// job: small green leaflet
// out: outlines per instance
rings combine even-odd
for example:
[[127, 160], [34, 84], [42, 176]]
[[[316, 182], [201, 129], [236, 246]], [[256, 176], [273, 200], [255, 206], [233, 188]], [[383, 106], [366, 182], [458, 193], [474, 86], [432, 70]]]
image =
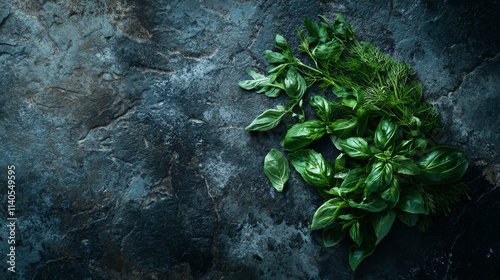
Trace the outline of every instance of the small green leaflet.
[[366, 140], [360, 137], [352, 137], [347, 139], [340, 144], [342, 147], [344, 152], [349, 156], [358, 159], [365, 159], [371, 156], [371, 151]]
[[310, 231], [324, 228], [332, 224], [335, 220], [340, 214], [339, 210], [347, 204], [341, 200], [343, 199], [338, 198], [334, 198], [327, 201], [322, 205], [318, 208], [314, 215]]
[[379, 193], [383, 191], [390, 183], [392, 179], [393, 175], [393, 169], [391, 163], [377, 162], [372, 166], [371, 171], [367, 178], [366, 183], [366, 193], [369, 194], [373, 192]]
[[265, 55], [267, 59], [270, 64], [279, 63], [286, 63], [287, 61], [287, 59], [283, 54], [271, 51], [272, 50], [266, 50], [265, 53]]
[[385, 211], [377, 214], [372, 220], [372, 225], [374, 229], [375, 233], [377, 237], [376, 245], [388, 234], [396, 217], [396, 212], [388, 209]]
[[304, 95], [307, 88], [307, 85], [303, 77], [300, 75], [295, 67], [290, 67], [287, 73], [287, 74], [286, 78], [284, 82], [285, 88], [287, 94], [291, 99], [295, 99], [300, 100]]
[[352, 207], [361, 209], [365, 210], [369, 212], [379, 212], [387, 208], [387, 204], [378, 196], [376, 196], [372, 194], [372, 195], [365, 200], [360, 203], [356, 203], [355, 201], [349, 200], [349, 205]]
[[379, 123], [375, 132], [374, 142], [377, 147], [382, 150], [385, 150], [391, 144], [393, 140], [396, 135], [397, 129], [397, 125], [394, 123], [386, 119], [382, 119]]
[[467, 156], [463, 151], [450, 147], [436, 147], [428, 151], [420, 160], [415, 163], [421, 168], [421, 173], [416, 178], [421, 182], [425, 184], [444, 184], [456, 182], [463, 176], [468, 167], [468, 161]]
[[292, 164], [295, 168], [301, 175], [306, 182], [311, 185], [318, 188], [322, 188], [330, 186], [331, 182], [333, 178], [334, 171], [332, 166], [327, 163], [322, 156], [322, 155], [312, 150], [306, 149], [289, 154]]
[[354, 245], [351, 246], [349, 250], [349, 263], [353, 271], [357, 268], [363, 259], [367, 257], [373, 253], [375, 249], [375, 245], [369, 244], [371, 245], [362, 244], [362, 246]]
[[394, 167], [394, 171], [398, 173], [409, 175], [416, 175], [420, 173], [420, 168], [410, 159], [399, 155], [394, 157], [393, 158], [390, 162]]
[[321, 138], [325, 134], [326, 130], [325, 126], [323, 122], [318, 120], [313, 120], [300, 123], [298, 123], [292, 126], [288, 131], [285, 137], [284, 142], [284, 150], [289, 151], [295, 151], [303, 148], [309, 145], [313, 142]]
[[289, 46], [285, 38], [282, 36], [278, 34], [275, 37], [276, 42], [278, 46], [284, 48], [289, 47]]
[[245, 130], [250, 131], [264, 131], [269, 130], [275, 127], [280, 123], [283, 116], [288, 113], [288, 111], [279, 109], [271, 109], [266, 111], [260, 115], [249, 125], [245, 128]]
[[412, 214], [421, 214], [425, 213], [425, 208], [423, 199], [420, 193], [414, 189], [412, 188], [404, 188], [401, 193], [400, 196], [399, 202], [397, 203], [396, 207], [401, 210]]
[[288, 161], [284, 155], [276, 149], [272, 149], [265, 157], [264, 166], [264, 171], [266, 175], [275, 189], [282, 193], [284, 186], [288, 180], [290, 175], [290, 170], [289, 166]]
[[263, 75], [259, 74], [254, 71], [250, 70], [247, 70], [247, 74], [248, 74], [255, 79], [253, 80], [247, 80], [239, 82], [239, 86], [247, 90], [255, 89], [259, 89], [269, 84], [274, 82], [274, 78], [276, 77], [271, 75], [267, 77]]
[[321, 119], [322, 120], [326, 122], [331, 120], [333, 117], [333, 111], [329, 101], [323, 97], [318, 95], [314, 95], [316, 96], [311, 97], [310, 105], [314, 110], [315, 112]]

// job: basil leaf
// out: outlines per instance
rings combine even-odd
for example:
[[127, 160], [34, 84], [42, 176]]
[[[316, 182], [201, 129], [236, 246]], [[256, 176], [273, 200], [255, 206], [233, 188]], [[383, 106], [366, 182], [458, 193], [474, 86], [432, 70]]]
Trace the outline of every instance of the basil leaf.
[[335, 223], [324, 229], [322, 234], [323, 240], [325, 247], [331, 247], [337, 245], [345, 237], [346, 231], [342, 229], [342, 225], [337, 223]]
[[350, 235], [352, 239], [358, 246], [361, 245], [363, 240], [363, 236], [360, 230], [360, 225], [359, 221], [355, 221], [350, 230]]
[[374, 228], [375, 234], [377, 236], [376, 245], [387, 235], [391, 228], [396, 217], [396, 212], [392, 210], [386, 209], [387, 210], [383, 212], [375, 215], [371, 220], [373, 228]]
[[327, 131], [329, 134], [333, 134], [341, 138], [346, 138], [351, 135], [352, 131], [353, 132], [357, 125], [357, 118], [354, 117], [348, 120], [344, 119], [339, 119], [334, 122], [329, 124], [327, 127]]
[[404, 188], [401, 192], [399, 201], [396, 206], [399, 209], [406, 212], [414, 214], [420, 214], [425, 213], [425, 208], [423, 199], [420, 193], [414, 189], [412, 188]]
[[312, 53], [313, 56], [320, 60], [328, 60], [337, 61], [341, 54], [343, 49], [341, 45], [334, 41], [329, 41], [328, 43], [322, 44], [317, 45], [313, 50]]
[[430, 150], [420, 159], [415, 163], [421, 168], [421, 173], [416, 176], [417, 180], [424, 184], [446, 184], [458, 181], [465, 173], [468, 167], [468, 162], [467, 155], [463, 151], [450, 147], [443, 146], [441, 147], [436, 147]]
[[309, 43], [313, 43], [319, 40], [319, 35], [318, 37], [319, 31], [319, 27], [317, 23], [313, 22], [307, 18], [305, 18], [304, 21], [304, 23], [308, 32], [310, 37], [308, 39]]
[[280, 123], [282, 118], [287, 112], [286, 110], [273, 109], [269, 109], [260, 115], [256, 117], [252, 123], [246, 127], [245, 126], [245, 130], [250, 131], [265, 131], [271, 129], [275, 127]]
[[349, 156], [358, 159], [366, 159], [370, 157], [371, 155], [371, 151], [366, 140], [360, 137], [352, 137], [345, 140], [340, 144], [342, 147], [344, 152]]
[[363, 246], [353, 245], [349, 248], [349, 263], [352, 270], [353, 271], [358, 267], [362, 260], [373, 253], [375, 249], [375, 245], [369, 244], [370, 245], [365, 244], [361, 244]]
[[327, 201], [317, 209], [313, 217], [312, 223], [310, 231], [324, 228], [332, 224], [339, 215], [339, 211], [345, 204], [341, 198], [334, 198]]
[[310, 161], [306, 164], [305, 171], [303, 175], [304, 180], [310, 185], [318, 188], [323, 187], [330, 187], [332, 184], [333, 176], [334, 172], [332, 167], [324, 161], [321, 156], [321, 160]]
[[360, 203], [357, 203], [351, 200], [348, 201], [349, 205], [352, 207], [361, 209], [365, 210], [369, 212], [379, 212], [387, 208], [387, 204], [378, 196], [376, 196], [372, 194], [366, 199]]
[[289, 46], [286, 40], [283, 36], [277, 34], [275, 38], [277, 45], [283, 48], [289, 47]]
[[290, 67], [287, 73], [287, 76], [284, 82], [285, 87], [287, 95], [292, 99], [298, 99], [298, 100], [302, 99], [303, 95], [304, 95], [307, 88], [307, 85], [304, 79], [299, 73], [295, 67]]
[[258, 89], [262, 88], [269, 84], [274, 82], [275, 76], [276, 75], [271, 75], [267, 77], [263, 75], [259, 74], [254, 71], [250, 70], [245, 71], [251, 76], [255, 79], [253, 80], [248, 80], [242, 81], [238, 83], [239, 86], [247, 90]]
[[378, 193], [382, 192], [390, 183], [392, 179], [393, 175], [393, 169], [391, 163], [377, 162], [372, 167], [369, 175], [366, 180], [366, 193], [369, 194], [373, 192]]
[[284, 142], [284, 149], [287, 151], [295, 151], [299, 149], [303, 148], [309, 145], [316, 140], [320, 139], [324, 135], [326, 130], [323, 122], [318, 120], [313, 120], [302, 123], [298, 123], [292, 126], [288, 131], [285, 137]]
[[342, 153], [336, 158], [334, 166], [335, 172], [339, 172], [346, 169], [345, 164], [346, 166], [346, 157], [344, 153]]
[[420, 169], [411, 159], [401, 156], [394, 156], [392, 160], [390, 161], [394, 167], [394, 171], [398, 173], [410, 175], [416, 175], [420, 173]]
[[316, 160], [315, 157], [322, 157], [320, 154], [312, 150], [308, 149], [302, 149], [304, 150], [299, 150], [293, 153], [290, 153], [289, 156], [292, 163], [292, 164], [296, 170], [298, 172], [302, 175], [305, 171], [306, 166], [308, 161]]
[[357, 97], [356, 93], [352, 92], [348, 92], [345, 88], [341, 87], [339, 88], [333, 88], [332, 91], [335, 95], [341, 99], [344, 99], [350, 97]]
[[333, 167], [325, 161], [321, 154], [309, 149], [305, 149], [289, 154], [292, 164], [295, 168], [301, 175], [306, 182], [312, 186], [318, 188], [322, 188], [332, 186], [333, 177], [334, 173]]
[[281, 88], [277, 87], [269, 87], [268, 90], [265, 91], [265, 95], [268, 97], [278, 97], [281, 91]]
[[358, 104], [358, 102], [356, 100], [352, 99], [343, 99], [342, 102], [343, 105], [350, 108], [354, 110]]
[[374, 142], [377, 147], [382, 150], [384, 150], [389, 147], [396, 135], [397, 129], [397, 125], [387, 119], [382, 119], [379, 123], [376, 129], [375, 133]]
[[417, 214], [413, 214], [401, 211], [397, 211], [397, 215], [398, 217], [402, 222], [410, 227], [411, 227], [415, 226], [418, 221], [419, 217], [419, 215]]
[[267, 50], [264, 52], [267, 59], [270, 64], [279, 63], [286, 63], [287, 61], [287, 59], [283, 54], [271, 51], [272, 50]]
[[399, 200], [400, 194], [399, 183], [397, 179], [398, 178], [393, 178], [390, 186], [386, 190], [381, 193], [381, 197], [388, 205], [391, 209], [395, 207]]
[[264, 171], [274, 188], [280, 192], [282, 192], [285, 184], [288, 180], [290, 175], [290, 170], [289, 166], [288, 161], [284, 155], [276, 149], [272, 149], [265, 157], [264, 166]]
[[366, 178], [366, 175], [365, 168], [356, 168], [349, 171], [349, 172], [342, 183], [340, 187], [340, 190], [345, 193], [353, 191], [359, 181]]
[[316, 96], [311, 97], [310, 106], [314, 109], [315, 113], [319, 116], [321, 120], [325, 121], [330, 121], [333, 117], [333, 111], [329, 101], [324, 98], [324, 97], [318, 95], [314, 95]]

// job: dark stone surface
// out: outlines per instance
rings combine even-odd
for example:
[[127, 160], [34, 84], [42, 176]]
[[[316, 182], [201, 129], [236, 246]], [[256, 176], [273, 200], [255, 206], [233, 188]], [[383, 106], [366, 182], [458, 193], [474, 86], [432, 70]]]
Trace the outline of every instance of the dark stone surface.
[[[2, 279], [494, 279], [500, 275], [499, 211], [500, 185], [500, 117], [500, 70], [499, 3], [495, 1], [276, 1], [145, 1], [130, 0], [60, 1], [0, 1], [0, 164], [5, 187], [7, 165], [16, 164], [17, 223], [16, 274], [7, 272], [7, 211], [0, 211], [0, 258]], [[471, 167], [464, 179], [469, 185], [471, 199], [459, 203], [448, 217], [437, 220], [424, 235], [399, 224], [353, 274], [347, 262], [348, 241], [328, 250], [322, 246], [320, 233], [307, 231], [314, 212], [322, 200], [294, 171], [286, 191], [281, 194], [273, 190], [262, 172], [262, 161], [269, 149], [278, 147], [283, 128], [264, 133], [249, 133], [242, 130], [260, 112], [283, 102], [239, 89], [237, 85], [249, 68], [264, 72], [267, 66], [262, 51], [271, 47], [276, 33], [283, 34], [292, 45], [296, 45], [295, 28], [300, 27], [304, 16], [313, 18], [320, 13], [331, 19], [340, 12], [354, 25], [361, 39], [370, 41], [398, 59], [411, 65], [426, 88], [425, 98], [439, 107], [446, 132], [440, 136], [440, 142], [457, 146], [471, 154]], [[0, 205], [6, 205], [7, 191], [3, 189]]]

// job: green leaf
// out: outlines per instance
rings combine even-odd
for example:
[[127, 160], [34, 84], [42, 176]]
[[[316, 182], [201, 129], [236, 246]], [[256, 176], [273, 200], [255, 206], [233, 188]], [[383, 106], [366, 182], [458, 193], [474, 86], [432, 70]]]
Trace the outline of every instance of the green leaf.
[[366, 193], [369, 194], [373, 192], [377, 193], [381, 193], [383, 191], [388, 187], [391, 182], [393, 175], [393, 169], [391, 163], [377, 162], [372, 167], [369, 175], [366, 180]]
[[287, 112], [286, 110], [273, 109], [269, 109], [260, 115], [256, 118], [255, 118], [253, 122], [245, 128], [245, 130], [250, 131], [265, 131], [271, 129], [275, 127], [280, 123], [282, 118]]
[[311, 228], [310, 230], [316, 230], [324, 228], [332, 224], [339, 215], [339, 210], [346, 204], [339, 198], [334, 198], [327, 201], [322, 205], [318, 208], [313, 217]]
[[255, 79], [253, 80], [247, 80], [239, 82], [239, 86], [247, 90], [258, 89], [262, 88], [269, 84], [274, 82], [275, 76], [271, 75], [267, 77], [263, 75], [259, 74], [252, 70], [247, 70], [247, 73]]
[[381, 193], [381, 197], [388, 205], [391, 209], [395, 207], [399, 200], [400, 194], [399, 183], [397, 178], [393, 178], [390, 186], [386, 190]]
[[353, 191], [360, 180], [366, 179], [366, 175], [365, 168], [356, 168], [349, 171], [349, 172], [342, 183], [340, 187], [340, 190], [345, 193]]
[[382, 119], [379, 123], [376, 129], [375, 133], [374, 142], [377, 147], [382, 150], [384, 150], [388, 148], [392, 143], [396, 135], [397, 129], [397, 125], [387, 119]]
[[372, 225], [374, 229], [375, 233], [377, 237], [376, 245], [388, 234], [391, 228], [396, 217], [396, 212], [392, 210], [386, 209], [386, 211], [380, 213], [375, 215], [375, 217], [371, 219]]
[[340, 144], [342, 147], [344, 152], [349, 156], [358, 159], [366, 159], [370, 157], [371, 155], [371, 151], [366, 140], [360, 137], [352, 137], [345, 140]]
[[[337, 13], [336, 23], [335, 21], [334, 27], [337, 35], [342, 37], [346, 37], [346, 39], [353, 41], [357, 40], [356, 39], [356, 33], [354, 29], [345, 19], [342, 15], [338, 14]], [[339, 25], [342, 23], [343, 27]]]
[[319, 35], [318, 37], [319, 32], [319, 28], [318, 24], [314, 22], [314, 23], [306, 17], [304, 20], [304, 23], [308, 32], [310, 37], [308, 39], [310, 43], [313, 43], [319, 40]]
[[363, 235], [360, 229], [360, 225], [359, 221], [355, 221], [350, 230], [350, 235], [352, 239], [358, 246], [362, 244], [363, 239]]
[[279, 63], [286, 63], [287, 61], [287, 59], [283, 54], [271, 51], [272, 50], [267, 50], [264, 52], [267, 59], [270, 64]]
[[337, 61], [343, 50], [342, 45], [341, 45], [334, 41], [329, 41], [328, 43], [322, 44], [317, 45], [313, 50], [312, 53], [313, 56], [320, 60], [328, 60]]
[[281, 88], [275, 87], [269, 87], [268, 90], [265, 91], [265, 95], [268, 97], [278, 97], [281, 91]]
[[339, 172], [346, 169], [346, 155], [343, 153], [342, 153], [336, 158], [334, 168], [335, 166], [335, 172]]
[[410, 175], [416, 175], [420, 173], [420, 169], [411, 159], [401, 156], [396, 156], [390, 161], [394, 167], [394, 171], [398, 173]]
[[378, 212], [382, 211], [387, 208], [387, 204], [380, 197], [372, 194], [366, 199], [360, 203], [357, 203], [351, 200], [349, 200], [349, 205], [352, 207], [361, 209], [365, 210], [369, 212]]
[[323, 97], [318, 95], [314, 95], [316, 96], [311, 97], [310, 105], [318, 116], [319, 116], [321, 120], [325, 121], [330, 121], [333, 117], [333, 109], [331, 106], [330, 102]]
[[277, 45], [283, 48], [289, 47], [289, 46], [286, 40], [283, 36], [277, 34], [275, 38]]
[[304, 150], [299, 150], [293, 153], [290, 153], [289, 156], [292, 163], [292, 164], [296, 170], [298, 172], [302, 175], [305, 171], [306, 166], [308, 161], [319, 160], [320, 156], [322, 158], [321, 154], [309, 149], [302, 149]]
[[333, 179], [334, 172], [332, 167], [324, 161], [324, 160], [321, 156], [321, 160], [311, 161], [307, 162], [303, 176], [304, 180], [309, 184], [317, 188], [326, 187], [331, 187]]
[[329, 134], [333, 134], [341, 138], [346, 138], [352, 134], [357, 125], [357, 119], [358, 118], [354, 117], [348, 120], [344, 119], [339, 119], [332, 123], [328, 124], [327, 129], [327, 130]]
[[299, 73], [295, 67], [290, 67], [287, 73], [287, 76], [284, 82], [285, 87], [287, 95], [292, 99], [302, 99], [303, 95], [304, 95], [307, 88], [307, 85], [304, 79]]
[[325, 125], [322, 121], [316, 120], [312, 120], [302, 123], [298, 123], [292, 126], [288, 131], [285, 137], [284, 142], [284, 149], [287, 151], [295, 151], [302, 148], [306, 147], [316, 140], [320, 139], [324, 135], [326, 130]]
[[334, 171], [332, 166], [325, 161], [321, 154], [309, 149], [303, 149], [289, 155], [291, 160], [292, 164], [295, 168], [301, 175], [306, 182], [312, 186], [319, 188], [329, 187], [332, 186], [333, 177]]
[[345, 99], [351, 97], [352, 97], [356, 98], [357, 96], [355, 92], [350, 92], [345, 89], [346, 88], [341, 87], [339, 88], [332, 88], [332, 92], [338, 97], [341, 99]]
[[264, 166], [264, 171], [274, 188], [280, 192], [282, 192], [285, 184], [288, 180], [290, 175], [290, 170], [289, 166], [288, 161], [284, 155], [276, 149], [272, 149], [265, 157]]
[[414, 214], [420, 214], [425, 213], [425, 208], [423, 199], [420, 193], [414, 189], [412, 188], [404, 188], [401, 192], [399, 201], [396, 206], [399, 209], [406, 212]]
[[453, 183], [459, 180], [465, 173], [468, 167], [468, 160], [467, 155], [463, 151], [450, 147], [443, 146], [441, 147], [436, 147], [430, 150], [420, 159], [416, 163], [421, 170], [420, 174], [416, 176], [417, 180], [424, 184], [444, 184]]
[[325, 247], [332, 247], [338, 244], [345, 237], [346, 231], [342, 229], [342, 225], [337, 223], [335, 223], [322, 230], [323, 231], [322, 236]]
[[362, 244], [362, 246], [354, 245], [351, 246], [349, 250], [349, 263], [352, 270], [353, 271], [358, 267], [362, 260], [373, 253], [375, 249], [375, 245], [371, 245]]
[[418, 221], [419, 217], [419, 215], [417, 214], [413, 214], [401, 211], [397, 211], [397, 215], [401, 221], [410, 227], [411, 227], [415, 226]]

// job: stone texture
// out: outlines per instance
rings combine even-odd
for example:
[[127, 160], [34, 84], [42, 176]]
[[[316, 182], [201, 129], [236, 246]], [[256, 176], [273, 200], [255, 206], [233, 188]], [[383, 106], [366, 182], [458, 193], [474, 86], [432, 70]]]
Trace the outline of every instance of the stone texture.
[[[62, 1], [16, 1], [0, 1], [0, 161], [2, 168], [14, 163], [17, 168], [18, 251], [15, 276], [6, 272], [6, 263], [2, 258], [2, 279], [480, 279], [493, 279], [500, 274], [498, 231], [499, 205], [499, 95], [500, 9], [497, 1], [372, 1], [365, 3], [353, 1], [138, 1], [134, 0]], [[269, 149], [278, 147], [283, 128], [263, 133], [247, 133], [243, 129], [258, 113], [283, 102], [239, 89], [237, 85], [249, 68], [264, 72], [267, 66], [262, 51], [271, 47], [276, 33], [283, 34], [293, 46], [297, 43], [295, 28], [300, 27], [304, 16], [313, 18], [320, 13], [331, 19], [340, 12], [354, 25], [361, 39], [371, 41], [399, 60], [411, 64], [426, 87], [425, 98], [439, 107], [446, 132], [439, 136], [442, 143], [456, 145], [470, 153], [472, 165], [464, 180], [469, 184], [471, 200], [460, 203], [447, 218], [440, 219], [423, 235], [398, 223], [372, 257], [367, 258], [353, 274], [347, 263], [348, 241], [328, 250], [322, 246], [320, 233], [307, 231], [313, 213], [322, 200], [294, 171], [285, 193], [275, 193], [262, 172], [262, 161]], [[6, 212], [1, 210], [1, 255], [7, 252]], [[6, 202], [6, 190], [0, 197]]]

